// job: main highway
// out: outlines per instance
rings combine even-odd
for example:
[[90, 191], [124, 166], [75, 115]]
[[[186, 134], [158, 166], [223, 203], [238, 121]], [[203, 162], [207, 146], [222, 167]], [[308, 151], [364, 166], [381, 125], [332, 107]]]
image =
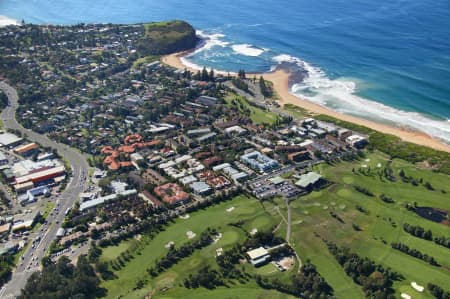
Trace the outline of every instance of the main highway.
[[0, 82], [0, 88], [7, 95], [9, 102], [7, 107], [1, 112], [0, 117], [5, 128], [19, 130], [29, 140], [38, 143], [43, 146], [50, 147], [56, 149], [59, 155], [63, 157], [70, 163], [72, 170], [72, 174], [65, 190], [57, 197], [55, 208], [47, 219], [47, 224], [43, 225], [40, 230], [32, 235], [28, 241], [34, 243], [27, 247], [13, 272], [12, 278], [0, 291], [0, 298], [16, 298], [24, 287], [29, 276], [35, 271], [40, 269], [41, 262], [47, 251], [50, 245], [56, 238], [56, 234], [65, 218], [65, 211], [73, 206], [79, 195], [84, 190], [87, 185], [89, 167], [86, 157], [77, 150], [51, 140], [47, 136], [37, 133], [25, 128], [18, 123], [15, 116], [18, 105], [18, 98], [17, 91], [11, 86], [4, 82]]

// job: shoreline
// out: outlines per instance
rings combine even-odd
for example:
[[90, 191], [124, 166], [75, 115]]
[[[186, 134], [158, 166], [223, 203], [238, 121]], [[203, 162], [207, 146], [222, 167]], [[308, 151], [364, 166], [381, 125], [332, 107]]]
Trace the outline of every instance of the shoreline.
[[[405, 141], [432, 148], [436, 150], [444, 151], [450, 153], [450, 146], [433, 138], [427, 134], [422, 132], [412, 130], [408, 130], [384, 124], [338, 112], [295, 96], [290, 92], [289, 85], [289, 73], [283, 70], [275, 70], [277, 71], [257, 74], [247, 74], [250, 76], [254, 75], [263, 76], [265, 80], [270, 80], [273, 84], [274, 89], [280, 98], [279, 102], [282, 107], [285, 104], [293, 104], [314, 113], [323, 114], [345, 121], [368, 127], [374, 130], [389, 134], [396, 136]], [[198, 70], [188, 66], [183, 63], [182, 58], [193, 51], [185, 51], [168, 55], [162, 57], [161, 61], [166, 64], [179, 69], [186, 69], [197, 72]], [[221, 74], [227, 73], [214, 70], [216, 73]]]

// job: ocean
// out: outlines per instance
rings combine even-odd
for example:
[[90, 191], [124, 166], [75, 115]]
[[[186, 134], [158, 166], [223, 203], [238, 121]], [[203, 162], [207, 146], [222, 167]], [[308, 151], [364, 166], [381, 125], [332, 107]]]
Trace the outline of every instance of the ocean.
[[295, 63], [306, 71], [307, 77], [302, 81], [292, 85], [291, 93], [341, 112], [393, 125], [420, 130], [450, 144], [450, 2], [446, 0], [396, 0], [388, 1], [356, 0], [352, 1], [336, 0], [259, 1], [235, 0], [222, 1], [138, 0], [118, 1], [96, 0], [0, 0], [0, 14], [33, 23], [71, 24], [84, 22], [115, 23], [131, 23], [175, 19], [187, 20], [198, 30], [198, 34], [207, 38], [206, 43], [185, 60], [192, 66], [204, 66], [226, 71], [244, 69], [248, 72], [264, 72], [275, 68], [277, 64], [286, 61]]

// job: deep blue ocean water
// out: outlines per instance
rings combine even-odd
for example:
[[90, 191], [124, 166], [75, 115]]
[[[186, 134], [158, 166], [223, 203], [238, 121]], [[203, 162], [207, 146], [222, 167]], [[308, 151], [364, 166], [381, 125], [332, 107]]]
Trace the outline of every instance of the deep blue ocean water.
[[207, 44], [188, 59], [191, 64], [229, 71], [236, 71], [241, 68], [247, 71], [268, 71], [281, 61], [288, 60], [298, 63], [308, 71], [308, 79], [292, 87], [292, 92], [313, 101], [340, 111], [375, 120], [419, 129], [450, 143], [450, 0], [400, 0], [384, 1], [362, 0], [318, 0], [277, 1], [261, 0], [257, 1], [235, 0], [224, 1], [198, 0], [185, 1], [173, 0], [130, 0], [126, 1], [84, 0], [0, 0], [0, 14], [28, 22], [66, 24], [85, 22], [131, 23], [173, 19], [184, 19], [194, 25], [200, 34], [209, 37]]

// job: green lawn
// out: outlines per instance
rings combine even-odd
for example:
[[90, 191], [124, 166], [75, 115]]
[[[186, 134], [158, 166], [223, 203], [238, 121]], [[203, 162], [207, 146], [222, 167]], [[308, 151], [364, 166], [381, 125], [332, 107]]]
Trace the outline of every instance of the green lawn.
[[284, 105], [283, 106], [283, 110], [287, 111], [290, 114], [294, 117], [301, 119], [306, 117], [310, 117], [312, 114], [312, 113], [301, 107], [291, 104], [286, 104]]
[[293, 299], [294, 297], [274, 291], [265, 290], [260, 288], [254, 283], [249, 283], [247, 284], [241, 284], [228, 287], [220, 287], [213, 290], [208, 290], [203, 288], [194, 290], [190, 289], [179, 288], [166, 292], [168, 293], [153, 297], [159, 299], [176, 299], [180, 298], [187, 299], [246, 299], [250, 298], [267, 299]]
[[46, 203], [44, 209], [42, 211], [42, 216], [45, 220], [54, 208], [55, 207], [55, 203], [51, 201], [50, 201]]
[[[260, 202], [253, 198], [239, 196], [234, 199], [191, 214], [188, 219], [177, 219], [162, 232], [153, 239], [143, 236], [133, 252], [133, 258], [120, 270], [115, 272], [117, 279], [102, 282], [102, 286], [108, 289], [108, 298], [116, 298], [121, 295], [130, 298], [140, 298], [152, 292], [158, 293], [162, 290], [176, 286], [186, 274], [208, 264], [215, 265], [215, 255], [216, 249], [221, 247], [225, 250], [229, 249], [236, 244], [245, 240], [247, 227], [261, 229], [268, 229], [279, 223], [277, 216], [273, 216], [266, 211]], [[146, 272], [147, 268], [153, 266], [156, 260], [164, 256], [167, 251], [166, 245], [172, 240], [177, 247], [189, 241], [185, 232], [192, 231], [198, 235], [208, 227], [215, 228], [224, 236], [217, 242], [197, 251], [190, 257], [181, 261], [154, 279]], [[126, 241], [117, 246], [105, 248], [101, 260], [109, 260], [118, 256], [121, 252], [126, 251], [130, 241]], [[244, 229], [239, 229], [226, 224], [244, 219]], [[145, 280], [145, 286], [138, 290], [133, 290], [139, 280]], [[234, 207], [234, 211], [226, 212], [230, 207]], [[131, 242], [139, 242], [134, 240]]]
[[133, 248], [134, 246], [138, 245], [138, 241], [134, 239], [131, 239], [123, 241], [116, 246], [110, 246], [102, 250], [101, 261], [106, 262], [111, 261], [119, 257], [121, 253], [122, 253]]
[[263, 109], [250, 105], [247, 99], [239, 95], [233, 94], [230, 93], [225, 99], [229, 107], [233, 107], [232, 101], [234, 100], [238, 103], [237, 108], [241, 113], [245, 114], [245, 110], [249, 110], [250, 114], [248, 115], [255, 124], [263, 124], [261, 123], [271, 124], [275, 123], [279, 117], [276, 113], [268, 111], [264, 111]]
[[158, 61], [160, 58], [160, 56], [154, 55], [150, 55], [148, 56], [142, 57], [138, 59], [133, 62], [132, 68], [137, 69], [141, 67], [142, 65], [152, 63], [150, 62]]

